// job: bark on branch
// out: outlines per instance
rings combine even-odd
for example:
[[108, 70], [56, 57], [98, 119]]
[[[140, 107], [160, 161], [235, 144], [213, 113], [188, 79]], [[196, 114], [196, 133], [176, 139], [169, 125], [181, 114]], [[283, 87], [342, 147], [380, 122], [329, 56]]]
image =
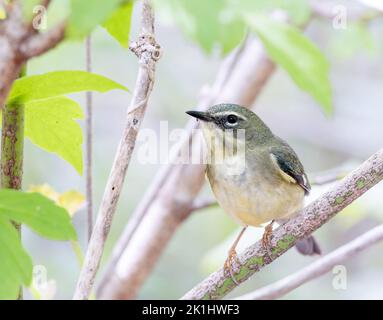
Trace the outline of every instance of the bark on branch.
[[348, 243], [340, 247], [329, 254], [321, 258], [304, 268], [272, 284], [259, 289], [251, 293], [246, 294], [236, 298], [239, 300], [257, 300], [276, 299], [283, 296], [302, 285], [329, 272], [334, 266], [354, 256], [362, 251], [367, 249], [373, 245], [383, 241], [383, 224], [372, 229]]
[[[0, 109], [4, 105], [12, 85], [20, 73], [21, 67], [29, 59], [33, 57], [44, 53], [58, 44], [64, 38], [65, 22], [61, 23], [44, 34], [40, 34], [24, 21], [22, 13], [20, 1], [13, 1], [11, 10], [7, 11], [7, 18], [0, 21]], [[45, 1], [47, 6], [50, 1]]]
[[160, 49], [154, 38], [154, 14], [149, 0], [144, 0], [142, 12], [142, 27], [141, 34], [138, 41], [131, 44], [130, 49], [136, 54], [139, 59], [139, 68], [135, 88], [132, 99], [130, 108], [127, 114], [126, 124], [119, 144], [111, 171], [104, 193], [87, 251], [83, 267], [81, 271], [76, 290], [74, 295], [74, 299], [86, 299], [89, 297], [102, 255], [105, 243], [116, 208], [119, 197], [122, 190], [124, 180], [131, 158], [135, 145], [137, 135], [146, 110], [148, 100], [153, 86], [154, 80], [155, 65], [160, 56]]
[[[237, 268], [236, 280], [239, 284], [245, 281], [264, 266], [270, 263], [284, 253], [295, 244], [298, 239], [305, 238], [325, 223], [331, 218], [383, 179], [383, 149], [376, 153], [367, 160], [358, 168], [343, 179], [334, 187], [302, 210], [300, 214], [275, 230], [271, 241], [272, 245], [272, 254], [270, 258], [263, 248], [260, 241], [246, 249], [245, 252], [239, 255], [239, 259], [241, 263]], [[223, 270], [221, 269], [211, 275], [186, 294], [182, 299], [218, 299], [222, 298], [237, 286], [230, 275], [225, 274]]]

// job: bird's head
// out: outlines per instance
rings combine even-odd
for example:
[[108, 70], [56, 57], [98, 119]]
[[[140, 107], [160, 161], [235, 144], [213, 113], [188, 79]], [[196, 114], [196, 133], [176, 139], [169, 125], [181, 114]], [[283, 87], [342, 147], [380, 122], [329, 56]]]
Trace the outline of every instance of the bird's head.
[[270, 130], [267, 126], [255, 113], [248, 109], [239, 105], [233, 104], [219, 104], [208, 108], [206, 111], [186, 111], [187, 114], [201, 120], [205, 136], [205, 138], [210, 137], [214, 134], [214, 136], [224, 136], [228, 133], [232, 134], [234, 138], [238, 142], [248, 142], [255, 145], [264, 143], [269, 138], [273, 136]]

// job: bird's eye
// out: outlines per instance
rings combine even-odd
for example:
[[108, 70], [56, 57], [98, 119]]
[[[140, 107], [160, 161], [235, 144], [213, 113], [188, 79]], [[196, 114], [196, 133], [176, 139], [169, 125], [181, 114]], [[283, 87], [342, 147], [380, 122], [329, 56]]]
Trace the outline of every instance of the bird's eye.
[[236, 115], [230, 114], [232, 115], [228, 115], [226, 121], [228, 125], [232, 126], [236, 125], [238, 121], [238, 117]]

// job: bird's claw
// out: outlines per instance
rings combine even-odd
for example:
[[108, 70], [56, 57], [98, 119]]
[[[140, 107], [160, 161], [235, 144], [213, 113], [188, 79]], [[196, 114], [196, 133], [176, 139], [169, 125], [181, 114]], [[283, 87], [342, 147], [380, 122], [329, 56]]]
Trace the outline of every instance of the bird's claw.
[[240, 265], [240, 263], [239, 259], [235, 250], [233, 249], [234, 250], [230, 250], [227, 258], [224, 264], [224, 271], [230, 275], [235, 284], [239, 284], [237, 280], [235, 278], [235, 272], [233, 269], [233, 263], [238, 263], [236, 264]]
[[265, 229], [264, 233], [262, 237], [262, 246], [265, 250], [270, 258], [272, 257], [271, 245], [272, 229], [273, 222], [271, 223], [265, 227]]

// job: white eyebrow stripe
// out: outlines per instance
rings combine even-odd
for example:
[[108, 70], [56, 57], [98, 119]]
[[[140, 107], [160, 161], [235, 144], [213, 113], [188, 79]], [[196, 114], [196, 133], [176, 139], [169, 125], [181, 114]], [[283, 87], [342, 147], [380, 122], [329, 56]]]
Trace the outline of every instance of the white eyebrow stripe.
[[219, 116], [223, 116], [234, 115], [243, 120], [247, 120], [247, 118], [242, 115], [237, 113], [238, 112], [230, 111], [221, 111], [223, 112], [219, 112], [214, 115]]

